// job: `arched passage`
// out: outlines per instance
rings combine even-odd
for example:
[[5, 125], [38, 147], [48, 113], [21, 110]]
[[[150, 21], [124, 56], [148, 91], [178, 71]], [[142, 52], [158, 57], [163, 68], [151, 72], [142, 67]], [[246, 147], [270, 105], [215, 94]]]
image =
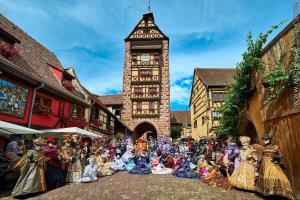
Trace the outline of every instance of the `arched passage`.
[[151, 136], [155, 138], [157, 138], [157, 131], [155, 127], [150, 123], [146, 122], [143, 122], [141, 123], [135, 127], [134, 132], [134, 141], [143, 136], [144, 136], [148, 139]]
[[253, 144], [258, 142], [258, 137], [257, 132], [255, 127], [251, 121], [248, 121], [248, 123], [246, 129], [247, 137], [248, 135], [251, 139], [251, 143]]

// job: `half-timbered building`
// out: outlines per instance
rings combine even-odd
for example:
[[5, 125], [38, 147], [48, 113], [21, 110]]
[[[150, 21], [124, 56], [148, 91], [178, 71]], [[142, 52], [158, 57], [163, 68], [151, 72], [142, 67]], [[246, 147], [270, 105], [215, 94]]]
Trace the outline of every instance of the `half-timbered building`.
[[192, 129], [192, 138], [199, 139], [203, 137], [208, 137], [214, 134], [214, 130], [219, 126], [219, 120], [221, 116], [218, 110], [224, 102], [225, 98], [226, 90], [226, 86], [232, 82], [235, 71], [235, 69], [215, 68], [196, 68], [194, 71], [193, 81], [190, 102], [189, 106], [190, 106]]

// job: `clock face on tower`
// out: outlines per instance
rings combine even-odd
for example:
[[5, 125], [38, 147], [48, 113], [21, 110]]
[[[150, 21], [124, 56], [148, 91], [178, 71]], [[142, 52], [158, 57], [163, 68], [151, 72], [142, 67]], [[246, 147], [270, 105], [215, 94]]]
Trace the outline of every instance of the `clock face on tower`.
[[141, 54], [141, 61], [150, 61], [150, 54], [146, 53], [142, 53], [144, 54]]

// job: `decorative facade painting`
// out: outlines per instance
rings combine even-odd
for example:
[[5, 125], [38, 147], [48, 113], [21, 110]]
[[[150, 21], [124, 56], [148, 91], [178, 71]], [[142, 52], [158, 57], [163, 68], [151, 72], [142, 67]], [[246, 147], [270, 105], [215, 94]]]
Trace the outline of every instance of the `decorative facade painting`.
[[17, 117], [23, 118], [25, 113], [27, 101], [28, 93], [29, 93], [28, 89], [22, 87], [8, 81], [1, 79], [0, 80], [0, 113]]

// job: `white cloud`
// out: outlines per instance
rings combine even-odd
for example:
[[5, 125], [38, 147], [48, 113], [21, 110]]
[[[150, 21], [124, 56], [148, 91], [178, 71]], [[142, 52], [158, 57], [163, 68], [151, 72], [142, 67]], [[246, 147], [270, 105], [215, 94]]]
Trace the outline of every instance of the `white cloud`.
[[190, 96], [190, 89], [188, 88], [182, 87], [178, 85], [174, 84], [172, 85], [171, 86], [171, 93], [170, 91], [171, 99], [171, 103], [176, 103], [188, 106], [188, 104]]

